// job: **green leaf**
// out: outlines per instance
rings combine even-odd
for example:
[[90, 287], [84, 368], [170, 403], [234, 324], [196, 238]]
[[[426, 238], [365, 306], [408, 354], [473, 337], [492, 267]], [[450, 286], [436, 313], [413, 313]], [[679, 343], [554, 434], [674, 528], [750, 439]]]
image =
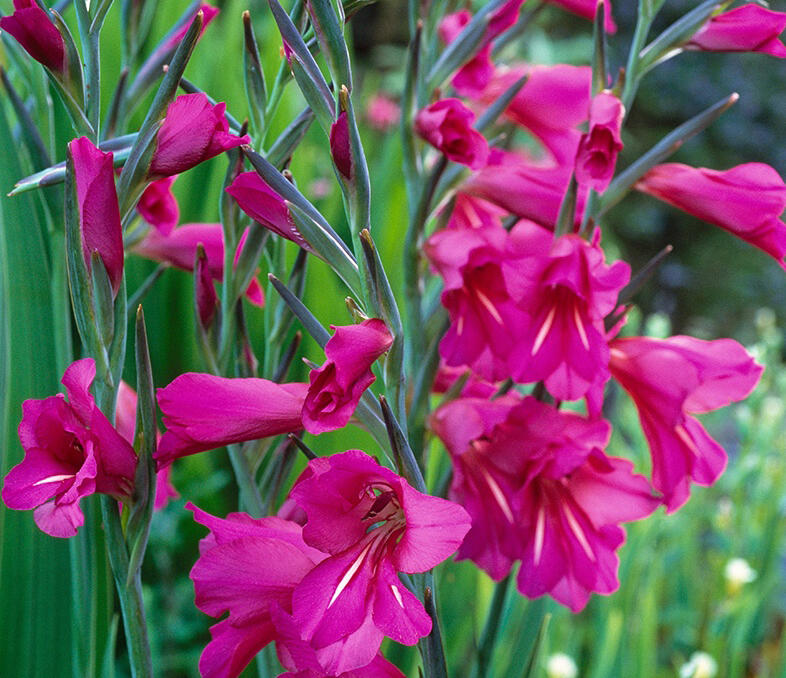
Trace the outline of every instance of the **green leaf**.
[[339, 19], [330, 0], [310, 0], [307, 5], [313, 28], [321, 49], [322, 54], [324, 55], [335, 84], [339, 86], [343, 85], [352, 90], [352, 78], [349, 55], [343, 32], [343, 21]]
[[249, 111], [249, 115], [253, 129], [260, 138], [265, 132], [265, 112], [267, 105], [267, 90], [256, 39], [249, 12], [243, 12], [244, 33], [244, 79], [245, 89]]
[[538, 665], [540, 654], [542, 650], [551, 615], [546, 613], [541, 620], [540, 626], [531, 651], [528, 660], [521, 678], [536, 678], [538, 675]]

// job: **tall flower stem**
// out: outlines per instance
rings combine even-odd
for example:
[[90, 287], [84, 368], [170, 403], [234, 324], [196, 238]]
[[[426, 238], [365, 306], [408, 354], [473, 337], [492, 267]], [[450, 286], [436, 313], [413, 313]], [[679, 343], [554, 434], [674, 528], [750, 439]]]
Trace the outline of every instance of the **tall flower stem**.
[[510, 573], [496, 585], [490, 606], [486, 622], [478, 648], [475, 665], [473, 671], [473, 678], [482, 678], [487, 675], [498, 636], [502, 614], [512, 578]]

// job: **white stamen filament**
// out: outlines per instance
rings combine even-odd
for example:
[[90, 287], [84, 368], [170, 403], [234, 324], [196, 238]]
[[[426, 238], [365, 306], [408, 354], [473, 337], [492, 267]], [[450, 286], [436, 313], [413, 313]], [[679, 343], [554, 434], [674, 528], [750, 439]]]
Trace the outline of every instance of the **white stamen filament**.
[[571, 511], [567, 504], [563, 504], [564, 512], [571, 530], [577, 539], [589, 559], [594, 562], [596, 559], [591, 547], [583, 531], [576, 518]]
[[347, 586], [360, 567], [363, 560], [374, 542], [372, 541], [362, 551], [344, 575], [339, 583], [328, 604], [327, 609], [329, 609]]
[[458, 319], [457, 326], [457, 335], [460, 336], [463, 334], [464, 326], [464, 316], [460, 315]]
[[534, 356], [539, 351], [547, 336], [552, 326], [556, 312], [556, 306], [553, 305], [538, 333], [531, 351], [531, 355]]
[[485, 295], [479, 290], [474, 290], [479, 300], [489, 313], [500, 325], [504, 325], [504, 321], [498, 311], [489, 298]]
[[536, 525], [534, 552], [534, 562], [536, 566], [539, 564], [541, 558], [544, 541], [545, 523], [545, 509], [542, 505], [539, 509]]
[[404, 606], [402, 598], [400, 593], [398, 589], [395, 585], [390, 585], [391, 590], [397, 602], [402, 609], [404, 609]]
[[588, 339], [585, 328], [579, 313], [578, 306], [574, 303], [573, 311], [574, 319], [580, 338], [585, 350], [589, 350], [589, 344]]
[[626, 359], [626, 355], [620, 349], [616, 348], [610, 348], [610, 357], [615, 360], [621, 361]]
[[48, 483], [57, 482], [75, 477], [75, 474], [62, 474], [60, 475], [53, 475], [33, 483], [33, 486], [37, 486]]
[[490, 488], [493, 495], [500, 508], [508, 521], [512, 524], [514, 523], [514, 517], [511, 509], [500, 487], [496, 481], [485, 469], [481, 467], [481, 472]]
[[683, 443], [687, 446], [691, 453], [698, 457], [702, 455], [688, 432], [682, 424], [677, 424], [674, 428], [675, 433]]

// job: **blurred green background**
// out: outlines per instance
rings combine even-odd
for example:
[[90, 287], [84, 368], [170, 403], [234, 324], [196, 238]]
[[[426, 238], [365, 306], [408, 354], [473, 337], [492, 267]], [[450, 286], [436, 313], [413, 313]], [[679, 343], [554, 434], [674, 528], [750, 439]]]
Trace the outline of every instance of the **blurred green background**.
[[[786, 434], [786, 376], [782, 330], [786, 325], [786, 275], [769, 257], [723, 232], [642, 195], [631, 195], [609, 214], [603, 229], [608, 252], [628, 259], [636, 270], [667, 243], [676, 249], [636, 300], [639, 305], [629, 324], [632, 332], [689, 333], [705, 338], [732, 336], [750, 347], [768, 368], [761, 386], [747, 402], [702, 419], [731, 455], [728, 471], [713, 488], [695, 488], [689, 504], [672, 516], [659, 513], [628, 528], [629, 539], [621, 551], [620, 592], [608, 598], [595, 596], [577, 616], [548, 600], [529, 601], [514, 593], [506, 598], [500, 639], [489, 676], [520, 676], [544, 614], [552, 615], [536, 675], [546, 676], [549, 656], [560, 651], [572, 657], [582, 678], [677, 676], [696, 650], [714, 657], [718, 678], [786, 677]], [[662, 65], [644, 81], [623, 137], [626, 145], [618, 166], [624, 167], [675, 126], [735, 90], [742, 99], [711, 128], [679, 151], [672, 160], [719, 169], [750, 161], [768, 162], [785, 175], [786, 64], [767, 56], [688, 53]], [[48, 281], [58, 260], [47, 262], [39, 196], [0, 200], [4, 239], [0, 237], [0, 389], [4, 421], [3, 474], [22, 457], [15, 433], [22, 399], [54, 394], [63, 366], [63, 346], [51, 345], [57, 318], [50, 303]], [[222, 517], [237, 508], [237, 493], [225, 451], [184, 458], [173, 467], [173, 481], [182, 496], [156, 515], [143, 577], [157, 674], [171, 678], [193, 676], [212, 621], [194, 607], [190, 571], [203, 530], [182, 507], [187, 499]], [[72, 640], [82, 632], [70, 624], [72, 574], [67, 544], [38, 533], [29, 514], [0, 509], [0, 676], [49, 677], [70, 674]], [[222, 10], [197, 49], [185, 75], [242, 120], [247, 114], [242, 72], [242, 10], [250, 9], [269, 82], [280, 64], [280, 40], [263, 0], [215, 2]], [[204, 369], [194, 339], [190, 274], [169, 269], [144, 301], [157, 386], [163, 386], [183, 371]], [[400, 94], [406, 39], [406, 6], [401, 0], [384, 0], [361, 11], [351, 22], [357, 54], [355, 96], [367, 101], [377, 91]], [[452, 676], [467, 676], [493, 591], [493, 582], [471, 564], [450, 562], [438, 568], [439, 604]], [[396, 131], [381, 132], [363, 124], [363, 137], [371, 171], [375, 236], [395, 289], [401, 290], [400, 248], [408, 218]], [[586, 63], [591, 47], [590, 23], [549, 6], [525, 36], [505, 51], [504, 57], [543, 62]], [[341, 234], [347, 229], [324, 135], [314, 126], [290, 165], [297, 184]], [[216, 221], [225, 160], [219, 157], [181, 176], [175, 185], [183, 222]], [[321, 262], [311, 261], [305, 301], [325, 324], [348, 323], [343, 289]], [[609, 453], [630, 458], [646, 473], [648, 452], [633, 407], [623, 394], [614, 399], [616, 428]], [[33, 170], [18, 141], [15, 116], [4, 96], [0, 121], [0, 192], [4, 196], [15, 179]], [[25, 99], [48, 89], [36, 66], [4, 39], [1, 60]], [[612, 73], [623, 62], [635, 20], [635, 2], [618, 0], [613, 10], [620, 30], [611, 40]], [[378, 451], [368, 435], [352, 427], [307, 442], [323, 453], [353, 448]], [[120, 59], [111, 39], [119, 30], [119, 10], [113, 7], [106, 26], [102, 58], [105, 83], [115, 82]], [[71, 132], [54, 94], [54, 117], [45, 123], [53, 157], [61, 161]], [[303, 108], [302, 100], [290, 84], [267, 139], [271, 139]], [[154, 45], [187, 4], [170, 0], [159, 4], [150, 44]], [[745, 558], [757, 577], [735, 588], [723, 575], [731, 558]], [[384, 652], [410, 676], [417, 676], [415, 650], [390, 645]], [[247, 318], [257, 354], [264, 353], [264, 313], [248, 307]], [[129, 291], [139, 285], [156, 265], [129, 256], [127, 264]], [[669, 0], [655, 27], [661, 29], [696, 3]], [[434, 444], [429, 480], [436, 482], [446, 459]], [[108, 604], [98, 580], [87, 584], [86, 595]], [[127, 675], [121, 630], [118, 641], [117, 676]], [[321, 363], [316, 345], [306, 339], [304, 354]], [[58, 187], [47, 190], [54, 202], [62, 198]]]

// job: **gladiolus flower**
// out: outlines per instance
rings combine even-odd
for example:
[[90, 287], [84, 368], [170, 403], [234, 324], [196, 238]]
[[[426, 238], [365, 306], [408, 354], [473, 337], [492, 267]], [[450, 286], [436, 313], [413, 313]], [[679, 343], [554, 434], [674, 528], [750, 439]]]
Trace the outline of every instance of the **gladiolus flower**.
[[393, 340], [383, 320], [373, 318], [356, 325], [333, 327], [335, 333], [325, 346], [326, 361], [319, 369], [311, 370], [310, 383], [303, 407], [303, 427], [313, 435], [341, 428], [347, 424], [363, 393], [376, 379], [370, 368], [376, 360], [391, 347]]
[[604, 191], [608, 186], [614, 173], [617, 157], [623, 146], [620, 133], [625, 110], [621, 101], [611, 93], [604, 91], [595, 96], [590, 104], [589, 119], [589, 132], [581, 136], [575, 164], [575, 175], [578, 182], [589, 186], [599, 192]]
[[635, 185], [636, 189], [654, 196], [698, 218], [718, 226], [774, 257], [782, 268], [786, 269], [786, 226], [780, 217], [786, 207], [786, 184], [771, 166], [761, 163], [748, 163], [723, 171], [693, 167], [676, 163], [667, 163], [653, 168]]
[[469, 527], [469, 516], [462, 508], [446, 500], [425, 495], [415, 490], [402, 478], [357, 449], [342, 454], [311, 460], [289, 495], [306, 513], [307, 521], [302, 531], [305, 543], [331, 555], [307, 574], [294, 590], [292, 601], [292, 618], [301, 638], [311, 645], [327, 675], [335, 675], [365, 666], [375, 658], [384, 635], [410, 646], [431, 631], [431, 620], [420, 602], [399, 580], [398, 572], [414, 573], [427, 571], [451, 555], [460, 544]]
[[607, 266], [597, 238], [590, 244], [576, 235], [566, 235], [555, 240], [550, 253], [526, 273], [521, 305], [528, 315], [527, 332], [510, 353], [509, 365], [513, 379], [524, 383], [544, 380], [549, 393], [561, 400], [573, 400], [583, 397], [597, 379], [607, 379], [609, 354], [603, 320], [615, 308], [619, 291], [630, 279], [630, 266], [621, 260]]
[[200, 92], [178, 96], [169, 106], [162, 125], [157, 135], [156, 146], [148, 173], [150, 178], [162, 178], [183, 172], [225, 151], [250, 142], [250, 136], [239, 137], [230, 133], [225, 114], [226, 105], [222, 103], [211, 105], [205, 94]]
[[14, 0], [13, 4], [15, 9], [12, 15], [0, 18], [0, 30], [4, 30], [14, 37], [30, 56], [54, 73], [62, 77], [66, 74], [67, 68], [65, 46], [62, 36], [45, 11], [38, 6], [34, 0]]
[[399, 123], [401, 113], [400, 106], [393, 100], [386, 95], [377, 93], [373, 95], [368, 102], [366, 110], [366, 117], [370, 126], [375, 129], [381, 132], [386, 132]]
[[429, 143], [443, 153], [448, 159], [467, 166], [471, 169], [478, 169], [484, 166], [487, 160], [489, 151], [487, 142], [483, 136], [471, 126], [475, 117], [474, 113], [459, 100], [454, 98], [447, 98], [436, 102], [419, 112], [415, 119], [415, 131]]
[[226, 190], [237, 202], [241, 209], [255, 220], [278, 235], [294, 242], [309, 252], [313, 251], [298, 230], [282, 197], [271, 188], [267, 184], [256, 172], [246, 172], [238, 175], [230, 186]]
[[649, 443], [652, 457], [652, 483], [661, 492], [668, 512], [674, 512], [689, 498], [691, 481], [701, 485], [711, 485], [725, 469], [726, 453], [692, 415], [710, 411], [747, 397], [757, 384], [763, 370], [740, 344], [730, 339], [706, 341], [684, 336], [677, 336], [666, 339], [637, 337], [611, 341], [610, 373], [630, 395], [637, 407], [643, 431]]
[[[188, 271], [193, 270], [198, 245], [203, 245], [207, 259], [207, 269], [214, 280], [222, 281], [224, 261], [223, 230], [220, 223], [206, 223], [204, 224], [184, 224], [173, 230], [167, 235], [162, 235], [158, 230], [151, 230], [140, 242], [133, 246], [133, 252], [141, 256], [155, 261], [166, 262], [180, 269]], [[264, 305], [264, 293], [258, 280], [253, 278], [246, 291], [246, 297], [253, 304], [260, 307]], [[235, 257], [235, 261], [242, 250], [244, 239], [240, 240]]]
[[20, 510], [34, 509], [34, 520], [40, 529], [51, 536], [62, 537], [74, 536], [85, 520], [79, 504], [81, 498], [97, 492], [110, 495], [119, 500], [128, 500], [132, 494], [137, 458], [131, 445], [118, 433], [98, 407], [89, 391], [96, 374], [94, 360], [84, 359], [72, 363], [66, 370], [62, 380], [68, 396], [68, 401], [60, 394], [40, 400], [26, 400], [23, 404], [23, 417], [17, 431], [26, 457], [6, 475], [2, 496], [3, 500], [9, 508]]
[[632, 463], [602, 454], [610, 433], [610, 424], [601, 420], [590, 421], [572, 413], [559, 411], [530, 397], [522, 399], [511, 395], [495, 400], [457, 399], [440, 408], [432, 417], [432, 426], [447, 446], [455, 465], [450, 497], [466, 507], [472, 518], [472, 527], [459, 550], [458, 559], [470, 558], [497, 580], [506, 576], [515, 560], [522, 560], [517, 580], [519, 592], [532, 598], [547, 593], [576, 612], [585, 606], [591, 592], [610, 593], [618, 588], [616, 551], [626, 535], [618, 523], [647, 517], [658, 505], [645, 478], [632, 473]]
[[[115, 413], [115, 421], [117, 432], [133, 446], [136, 430], [137, 393], [126, 382], [121, 380], [118, 389]], [[180, 496], [170, 481], [171, 465], [156, 472], [156, 480], [154, 510], [160, 510], [167, 504], [170, 498], [176, 498]], [[160, 440], [160, 433], [156, 430], [156, 441]]]
[[197, 373], [187, 373], [179, 376], [168, 385], [157, 390], [157, 397], [167, 431], [163, 435], [155, 455], [159, 468], [167, 465], [177, 458], [239, 442], [298, 431], [302, 428], [302, 411], [307, 385], [302, 383], [280, 384], [259, 378], [229, 378]]
[[786, 48], [779, 38], [786, 25], [786, 13], [771, 11], [759, 5], [751, 3], [713, 17], [699, 29], [685, 46], [688, 49], [725, 52], [760, 52], [781, 58], [786, 57]]
[[67, 147], [73, 163], [82, 247], [86, 267], [90, 270], [92, 253], [97, 252], [105, 267], [115, 296], [122, 280], [124, 259], [122, 233], [118, 201], [114, 177], [113, 156], [111, 152], [102, 152], [85, 137], [81, 137], [70, 142]]
[[152, 182], [145, 190], [136, 206], [137, 210], [144, 220], [164, 236], [168, 236], [177, 225], [179, 220], [179, 207], [171, 188], [178, 175], [174, 175], [163, 179]]

